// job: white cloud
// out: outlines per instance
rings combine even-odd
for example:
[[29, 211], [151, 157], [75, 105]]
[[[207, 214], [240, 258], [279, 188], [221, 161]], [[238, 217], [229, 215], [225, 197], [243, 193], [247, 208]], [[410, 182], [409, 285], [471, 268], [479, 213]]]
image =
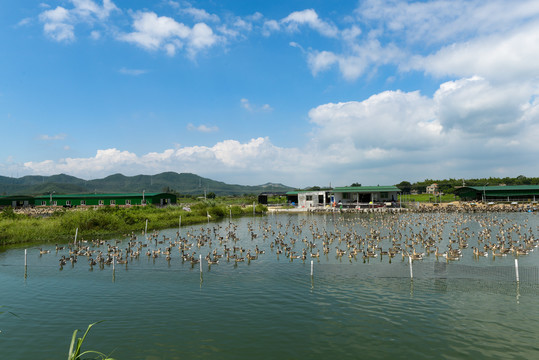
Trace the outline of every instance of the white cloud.
[[191, 123], [190, 122], [187, 126], [187, 129], [191, 131], [195, 131], [207, 133], [212, 132], [216, 132], [220, 129], [216, 126], [209, 126], [202, 124], [198, 126], [196, 126]]
[[19, 21], [17, 24], [18, 27], [25, 26], [31, 23], [32, 23], [32, 18], [28, 17], [26, 18], [25, 18]]
[[279, 23], [275, 20], [268, 20], [264, 22], [262, 30], [262, 34], [265, 36], [267, 36], [271, 35], [271, 33], [279, 30], [281, 28], [280, 27]]
[[193, 56], [199, 51], [205, 48], [208, 48], [212, 46], [218, 41], [218, 37], [215, 35], [210, 27], [204, 23], [198, 23], [193, 26], [189, 39], [190, 41], [190, 51]]
[[257, 111], [269, 112], [273, 111], [273, 109], [269, 104], [265, 104], [261, 106], [251, 104], [249, 100], [243, 97], [240, 101], [241, 106], [245, 109], [251, 112], [259, 112]]
[[501, 81], [526, 80], [539, 76], [539, 64], [536, 60], [539, 56], [539, 23], [519, 27], [508, 33], [478, 37], [472, 40], [443, 47], [438, 51], [430, 55], [422, 57], [415, 57], [408, 65], [404, 65], [403, 69], [411, 69], [422, 70], [436, 76], [468, 76], [478, 75], [492, 80]]
[[249, 100], [245, 98], [242, 98], [240, 101], [242, 107], [247, 110], [252, 110]]
[[95, 30], [90, 33], [90, 37], [94, 40], [99, 40], [101, 37], [101, 33], [99, 31], [95, 31]]
[[443, 83], [433, 96], [437, 104], [437, 115], [444, 127], [448, 129], [457, 128], [469, 134], [496, 136], [510, 136], [522, 130], [522, 118], [529, 106], [528, 101], [534, 90], [525, 84], [494, 86], [480, 76]]
[[347, 151], [339, 151], [340, 162], [356, 162], [364, 157], [363, 152], [376, 149], [380, 155], [382, 148], [388, 156], [391, 151], [409, 151], [421, 148], [425, 149], [436, 144], [443, 135], [441, 131], [441, 126], [435, 118], [434, 102], [430, 99], [421, 95], [417, 92], [406, 93], [399, 91], [386, 91], [359, 102], [333, 103], [322, 105], [309, 111], [309, 118], [318, 128], [315, 132], [315, 144], [321, 149], [328, 147], [336, 150], [345, 145]]
[[[264, 175], [262, 175], [269, 167], [279, 169], [278, 171], [283, 173], [292, 172], [294, 167], [290, 161], [292, 157], [301, 158], [300, 154], [295, 149], [283, 149], [275, 146], [266, 138], [256, 138], [244, 144], [234, 140], [226, 140], [218, 143], [211, 147], [202, 146], [182, 147], [175, 149], [168, 149], [161, 153], [154, 152], [139, 156], [131, 152], [114, 149], [98, 150], [94, 157], [82, 158], [67, 158], [56, 161], [28, 162], [24, 163], [24, 169], [30, 173], [47, 175], [61, 173], [67, 173], [87, 178], [95, 178], [108, 175], [112, 172], [121, 172], [128, 175], [166, 171], [189, 172], [211, 175], [215, 178], [222, 178], [224, 173], [230, 178], [235, 178], [237, 182], [245, 184], [258, 180], [263, 181]], [[246, 174], [252, 172], [260, 174], [246, 179]]]
[[[133, 153], [116, 149], [99, 150], [95, 157], [24, 163], [25, 171], [36, 174], [51, 174], [63, 172], [83, 177], [96, 177], [118, 172], [129, 174], [166, 171], [191, 172], [210, 177], [243, 184], [263, 183], [269, 180], [299, 186], [332, 184], [346, 185], [359, 179], [366, 184], [394, 184], [406, 179], [413, 181], [428, 178], [494, 176], [513, 176], [534, 164], [535, 156], [539, 150], [539, 99], [537, 87], [525, 86], [521, 89], [493, 84], [482, 78], [472, 77], [442, 83], [433, 96], [424, 96], [420, 92], [386, 91], [371, 96], [365, 100], [323, 104], [312, 109], [308, 115], [313, 128], [308, 142], [300, 148], [274, 146], [269, 138], [256, 138], [243, 143], [232, 139], [221, 141], [212, 146], [181, 146], [158, 153], [150, 153], [139, 156]], [[214, 131], [215, 127], [189, 124], [188, 129], [195, 131]], [[247, 109], [254, 108], [245, 97], [240, 103]]]
[[186, 39], [189, 36], [190, 30], [186, 25], [176, 22], [173, 18], [163, 16], [159, 17], [154, 12], [139, 12], [132, 14], [134, 20], [132, 25], [135, 31], [130, 33], [121, 35], [120, 39], [125, 41], [134, 43], [148, 50], [156, 50], [160, 48], [162, 44], [174, 38]]
[[40, 162], [28, 162], [24, 163], [24, 167], [32, 171], [33, 173], [47, 175], [61, 173], [79, 174], [87, 176], [93, 173], [98, 174], [110, 173], [117, 167], [121, 167], [126, 168], [137, 164], [138, 160], [136, 155], [125, 151], [121, 151], [114, 149], [98, 150], [96, 156], [91, 158], [68, 158], [62, 159], [57, 162], [47, 160]]
[[[532, 0], [517, 1], [495, 0], [486, 2], [481, 0], [436, 0], [424, 2], [397, 0], [371, 0], [361, 2], [355, 12], [355, 17], [349, 17], [350, 26], [342, 30], [331, 24], [321, 20], [313, 9], [294, 12], [278, 22], [267, 22], [262, 34], [267, 35], [282, 28], [297, 32], [300, 26], [307, 26], [336, 41], [325, 48], [308, 47], [307, 63], [314, 76], [337, 66], [345, 80], [354, 81], [368, 73], [373, 75], [381, 65], [394, 65], [401, 71], [417, 70], [439, 77], [449, 76], [464, 77], [481, 76], [493, 81], [508, 81], [539, 76], [539, 62], [535, 61], [539, 56], [539, 2]], [[364, 35], [363, 29], [369, 29]]]
[[100, 20], [103, 20], [110, 16], [113, 11], [119, 11], [115, 4], [110, 0], [102, 0], [102, 7], [92, 0], [71, 0], [74, 6], [73, 11], [82, 19], [88, 20], [94, 18], [94, 17]]
[[133, 43], [147, 50], [154, 50], [164, 49], [169, 56], [174, 55], [177, 49], [181, 48], [186, 44], [187, 49], [189, 56], [194, 56], [200, 51], [216, 44], [220, 39], [212, 30], [209, 26], [203, 23], [197, 23], [192, 28], [169, 17], [163, 16], [159, 16], [153, 12], [145, 12], [139, 11], [132, 15], [134, 20], [132, 25], [135, 31], [128, 33], [120, 34], [118, 38], [123, 41]]
[[312, 72], [315, 76], [320, 72], [329, 69], [333, 64], [338, 63], [339, 59], [337, 55], [332, 52], [326, 51], [313, 51], [308, 54], [308, 64]]
[[412, 2], [400, 0], [369, 0], [361, 3], [356, 12], [359, 21], [370, 22], [381, 25], [384, 30], [400, 37], [404, 37], [407, 42], [429, 44], [451, 41], [457, 41], [472, 37], [482, 36], [487, 34], [498, 33], [502, 34], [514, 28], [515, 25], [520, 25], [534, 20], [539, 14], [539, 3], [534, 0], [509, 1], [505, 0], [455, 0], [451, 1], [439, 0], [424, 2]]
[[92, 0], [70, 0], [73, 6], [69, 9], [59, 6], [52, 10], [45, 10], [39, 16], [39, 20], [43, 23], [45, 35], [58, 42], [71, 42], [75, 40], [75, 26], [80, 23], [84, 23], [93, 24], [97, 22], [103, 22], [109, 17], [112, 12], [119, 10], [113, 2], [109, 0], [103, 0], [102, 7]]
[[375, 72], [377, 67], [383, 65], [394, 62], [403, 57], [403, 53], [394, 45], [382, 46], [378, 40], [374, 39], [370, 39], [359, 44], [349, 45], [347, 54], [338, 54], [328, 51], [323, 51], [311, 50], [308, 54], [307, 59], [308, 65], [314, 76], [329, 69], [334, 65], [338, 65], [341, 74], [346, 80], [353, 81], [365, 74], [368, 68]]
[[66, 138], [67, 136], [66, 134], [62, 133], [51, 136], [44, 134], [39, 136], [39, 139], [47, 141], [51, 141], [62, 140]]
[[335, 26], [320, 19], [318, 15], [314, 9], [305, 9], [307, 10], [293, 12], [279, 22], [284, 25], [290, 31], [297, 31], [300, 24], [301, 25], [307, 25], [312, 29], [318, 32], [322, 35], [329, 37], [336, 37], [338, 34], [338, 30]]
[[191, 16], [194, 20], [198, 21], [219, 22], [220, 20], [218, 16], [214, 14], [211, 14], [204, 10], [191, 7], [189, 7], [181, 10], [181, 12], [185, 13]]
[[73, 25], [62, 23], [48, 23], [44, 24], [44, 33], [54, 40], [60, 42], [70, 42], [75, 40], [74, 27]]
[[134, 69], [122, 68], [118, 71], [122, 74], [127, 75], [137, 76], [145, 74], [149, 71], [141, 69]]

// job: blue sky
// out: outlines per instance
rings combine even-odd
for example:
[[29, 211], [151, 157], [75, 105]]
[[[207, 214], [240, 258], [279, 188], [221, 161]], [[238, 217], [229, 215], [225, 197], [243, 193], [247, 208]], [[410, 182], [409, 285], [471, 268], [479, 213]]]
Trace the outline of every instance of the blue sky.
[[498, 176], [538, 176], [536, 161], [539, 150], [539, 3], [535, 1], [410, 1], [388, 0], [350, 1], [151, 1], [87, 0], [29, 1], [5, 1], [0, 4], [0, 123], [3, 135], [0, 156], [0, 175], [15, 177], [64, 173], [89, 180], [120, 172], [126, 175], [153, 174], [165, 171], [189, 172], [221, 181], [249, 185], [276, 182], [299, 187], [322, 185], [345, 186], [357, 181], [365, 185], [385, 185], [428, 178], [465, 178]]

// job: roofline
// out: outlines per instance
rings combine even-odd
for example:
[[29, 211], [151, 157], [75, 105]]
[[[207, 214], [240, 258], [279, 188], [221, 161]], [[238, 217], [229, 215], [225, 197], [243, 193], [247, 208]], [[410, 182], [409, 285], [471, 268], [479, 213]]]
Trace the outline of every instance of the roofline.
[[107, 198], [116, 197], [114, 198], [123, 197], [152, 197], [162, 195], [166, 195], [177, 196], [174, 194], [166, 193], [160, 192], [162, 193], [143, 193], [131, 193], [109, 194], [103, 194], [105, 193], [99, 194], [50, 194], [35, 196], [36, 199], [43, 198], [50, 198], [51, 196], [54, 198], [99, 198], [97, 197], [103, 198]]

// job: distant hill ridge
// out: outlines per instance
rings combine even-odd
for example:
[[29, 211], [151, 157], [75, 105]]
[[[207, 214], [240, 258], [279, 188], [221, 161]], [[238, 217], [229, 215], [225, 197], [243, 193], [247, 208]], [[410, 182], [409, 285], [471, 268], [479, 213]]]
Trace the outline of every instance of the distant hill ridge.
[[187, 173], [164, 172], [156, 175], [145, 175], [127, 176], [120, 174], [114, 174], [101, 179], [86, 180], [64, 174], [48, 176], [31, 175], [18, 178], [0, 176], [0, 195], [36, 195], [47, 194], [53, 191], [57, 194], [90, 193], [115, 193], [138, 192], [163, 192], [172, 191], [188, 195], [195, 195], [212, 192], [218, 195], [232, 195], [255, 194], [263, 192], [282, 192], [293, 190], [293, 188], [282, 184], [274, 183], [252, 186], [233, 184], [228, 184], [199, 176], [195, 174]]

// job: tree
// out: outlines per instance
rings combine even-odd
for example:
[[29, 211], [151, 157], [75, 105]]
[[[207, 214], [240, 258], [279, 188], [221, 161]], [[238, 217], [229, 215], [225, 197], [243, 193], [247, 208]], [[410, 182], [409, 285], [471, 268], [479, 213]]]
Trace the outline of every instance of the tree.
[[214, 199], [216, 198], [216, 194], [213, 192], [211, 192], [207, 194], [207, 198], [210, 199]]
[[350, 185], [352, 187], [361, 187], [362, 185], [361, 183], [355, 182]]
[[409, 194], [412, 188], [412, 184], [410, 182], [406, 181], [402, 181], [402, 182], [396, 185], [403, 193]]

